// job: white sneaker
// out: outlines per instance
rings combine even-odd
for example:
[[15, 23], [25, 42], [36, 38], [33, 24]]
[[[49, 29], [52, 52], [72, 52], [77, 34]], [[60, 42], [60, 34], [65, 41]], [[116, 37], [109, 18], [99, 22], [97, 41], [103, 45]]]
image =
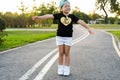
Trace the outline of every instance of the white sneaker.
[[70, 74], [70, 67], [68, 66], [64, 66], [64, 74], [62, 75], [66, 76], [69, 76]]
[[63, 72], [64, 66], [63, 65], [58, 65], [58, 75], [63, 75], [65, 73]]

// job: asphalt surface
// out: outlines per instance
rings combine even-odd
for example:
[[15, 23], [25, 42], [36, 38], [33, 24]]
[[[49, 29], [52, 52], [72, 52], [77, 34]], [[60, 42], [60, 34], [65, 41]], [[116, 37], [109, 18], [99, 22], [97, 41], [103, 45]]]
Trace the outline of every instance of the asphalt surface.
[[[23, 46], [15, 49], [0, 53], [0, 80], [37, 80], [36, 78], [36, 76], [41, 77], [38, 74], [42, 75], [42, 78], [38, 80], [120, 80], [120, 58], [115, 50], [113, 46], [112, 39], [112, 37], [108, 34], [103, 31], [95, 30], [94, 29], [95, 34], [93, 35], [88, 36], [78, 42], [71, 47], [71, 74], [69, 77], [59, 76], [57, 74], [57, 60], [52, 57], [57, 54], [57, 47], [55, 43], [55, 38], [50, 39], [42, 41], [38, 41], [38, 42]], [[76, 27], [74, 30], [74, 35], [73, 40], [85, 34], [81, 31], [80, 26], [74, 26]], [[54, 51], [47, 59], [40, 64], [42, 65], [33, 66], [37, 63], [52, 51]], [[30, 69], [34, 66], [33, 70]], [[26, 73], [30, 70], [29, 74]], [[27, 77], [24, 75], [27, 74]], [[51, 62], [49, 61], [53, 61], [53, 63]], [[46, 68], [44, 71], [44, 69], [42, 68]], [[45, 71], [47, 72], [44, 74]], [[47, 63], [50, 62], [50, 64]], [[51, 67], [48, 66], [51, 65]], [[43, 69], [43, 72], [40, 71], [42, 71]]]

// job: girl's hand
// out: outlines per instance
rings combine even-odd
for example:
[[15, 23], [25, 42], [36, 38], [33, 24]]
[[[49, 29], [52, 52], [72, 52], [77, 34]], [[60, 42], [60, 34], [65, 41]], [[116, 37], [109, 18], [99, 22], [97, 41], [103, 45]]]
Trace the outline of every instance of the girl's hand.
[[38, 16], [34, 16], [33, 15], [32, 20], [36, 20], [40, 18]]
[[93, 36], [94, 32], [90, 30], [89, 30], [88, 29], [89, 34], [92, 34]]

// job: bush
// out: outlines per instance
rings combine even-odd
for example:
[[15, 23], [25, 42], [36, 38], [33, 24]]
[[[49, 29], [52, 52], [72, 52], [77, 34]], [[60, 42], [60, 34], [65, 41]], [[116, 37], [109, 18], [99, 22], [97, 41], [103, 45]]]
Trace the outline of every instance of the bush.
[[114, 24], [115, 22], [115, 18], [113, 17], [109, 17], [108, 20], [109, 24]]
[[1, 32], [6, 28], [6, 24], [4, 19], [0, 18], [0, 32]]
[[8, 35], [7, 34], [6, 32], [0, 32], [0, 45], [5, 41], [4, 37]]
[[120, 20], [119, 18], [116, 22], [116, 24], [120, 24]]
[[7, 35], [5, 32], [2, 31], [6, 28], [6, 24], [4, 19], [0, 18], [0, 46], [4, 41], [3, 37]]

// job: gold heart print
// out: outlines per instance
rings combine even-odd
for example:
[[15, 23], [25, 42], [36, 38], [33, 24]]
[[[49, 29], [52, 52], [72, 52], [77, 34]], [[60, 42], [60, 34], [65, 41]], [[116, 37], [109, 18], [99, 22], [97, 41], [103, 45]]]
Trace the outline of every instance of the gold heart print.
[[70, 24], [72, 20], [70, 20], [72, 19], [68, 17], [64, 18], [66, 17], [62, 17], [60, 20], [62, 24], [64, 24], [66, 26]]

